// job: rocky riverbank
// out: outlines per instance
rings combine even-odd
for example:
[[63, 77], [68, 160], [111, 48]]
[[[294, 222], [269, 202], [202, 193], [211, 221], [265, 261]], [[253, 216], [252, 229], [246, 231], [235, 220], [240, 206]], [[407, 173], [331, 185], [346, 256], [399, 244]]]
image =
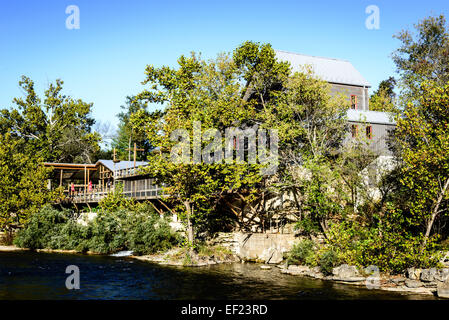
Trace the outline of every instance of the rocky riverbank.
[[305, 276], [318, 279], [329, 280], [352, 285], [365, 286], [371, 289], [376, 289], [399, 292], [424, 294], [435, 295], [442, 298], [449, 298], [449, 268], [437, 269], [436, 268], [426, 269], [409, 268], [405, 275], [389, 275], [374, 273], [375, 270], [368, 268], [361, 270], [354, 266], [346, 265], [342, 265], [333, 269], [331, 275], [325, 275], [321, 272], [319, 267], [312, 268], [305, 266], [290, 265], [280, 264], [279, 267], [282, 273], [300, 276]]
[[199, 253], [193, 252], [189, 252], [184, 248], [174, 248], [166, 252], [152, 255], [134, 256], [130, 256], [130, 257], [138, 260], [152, 262], [164, 265], [184, 266], [193, 267], [197, 267], [217, 264], [222, 263], [231, 263], [241, 261], [238, 257], [231, 253], [223, 250], [212, 247], [207, 254], [200, 252]]

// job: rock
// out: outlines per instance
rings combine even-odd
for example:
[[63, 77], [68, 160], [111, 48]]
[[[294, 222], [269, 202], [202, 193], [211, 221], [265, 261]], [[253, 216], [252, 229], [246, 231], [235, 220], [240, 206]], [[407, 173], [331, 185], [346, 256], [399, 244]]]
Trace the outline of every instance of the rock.
[[265, 270], [269, 270], [272, 268], [269, 266], [263, 265], [259, 267], [262, 269]]
[[281, 270], [281, 273], [283, 273], [295, 275], [306, 275], [310, 270], [311, 269], [307, 266], [303, 266], [291, 265], [286, 269]]
[[437, 286], [437, 282], [433, 281], [434, 282], [427, 282], [422, 285], [426, 288], [436, 288]]
[[434, 277], [436, 281], [444, 282], [448, 280], [449, 276], [449, 270], [448, 268], [444, 268], [442, 269], [438, 269]]
[[306, 274], [307, 276], [319, 279], [323, 279], [325, 277], [322, 273], [320, 269], [321, 268], [317, 266], [309, 270]]
[[405, 282], [407, 279], [405, 277], [399, 276], [401, 277], [392, 278], [391, 281], [392, 283], [399, 284]]
[[360, 275], [357, 269], [357, 267], [348, 265], [346, 264], [344, 264], [338, 267], [334, 268], [333, 267], [332, 273], [334, 277], [344, 279], [344, 278], [348, 278], [359, 277]]
[[422, 270], [418, 268], [408, 268], [407, 270], [408, 278], [412, 280], [418, 280], [420, 279], [420, 275]]
[[430, 269], [426, 269], [422, 270], [420, 277], [421, 281], [427, 282], [431, 282], [434, 281], [435, 276], [437, 272], [436, 268], [432, 268]]
[[407, 279], [405, 282], [405, 286], [409, 288], [417, 288], [422, 287], [423, 284], [419, 281], [417, 280]]
[[438, 297], [445, 298], [449, 298], [449, 281], [448, 281], [441, 283], [440, 281], [437, 285], [437, 293]]

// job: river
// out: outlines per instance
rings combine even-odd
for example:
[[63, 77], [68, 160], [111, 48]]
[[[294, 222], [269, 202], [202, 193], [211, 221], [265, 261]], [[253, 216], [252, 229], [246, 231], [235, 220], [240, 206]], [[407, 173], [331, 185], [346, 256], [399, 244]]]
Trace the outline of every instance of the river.
[[[261, 270], [260, 265], [247, 263], [224, 264], [193, 268], [166, 266], [125, 258], [105, 256], [93, 256], [70, 254], [57, 254], [26, 252], [0, 252], [0, 299], [16, 300], [29, 299], [145, 299], [153, 300], [172, 299], [295, 299], [303, 300], [312, 299], [352, 300], [357, 299], [436, 299], [430, 296], [395, 293], [341, 284], [296, 276], [281, 274], [276, 266], [269, 270]], [[68, 276], [65, 272], [67, 265], [77, 265], [80, 271], [80, 290], [68, 290], [64, 285]]]

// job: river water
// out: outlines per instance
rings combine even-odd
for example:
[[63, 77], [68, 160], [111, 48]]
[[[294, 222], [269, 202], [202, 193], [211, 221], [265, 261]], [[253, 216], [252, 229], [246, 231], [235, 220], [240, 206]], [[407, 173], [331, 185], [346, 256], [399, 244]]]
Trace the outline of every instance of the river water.
[[[16, 300], [21, 299], [145, 299], [153, 300], [172, 299], [295, 299], [303, 300], [312, 299], [339, 299], [435, 299], [430, 296], [405, 294], [374, 290], [303, 277], [281, 274], [276, 266], [269, 270], [261, 270], [260, 265], [245, 263], [225, 264], [194, 268], [165, 266], [120, 257], [38, 253], [28, 252], [0, 252], [0, 299]], [[65, 286], [66, 278], [70, 275], [65, 272], [67, 265], [77, 265], [80, 271], [80, 290], [68, 290]]]

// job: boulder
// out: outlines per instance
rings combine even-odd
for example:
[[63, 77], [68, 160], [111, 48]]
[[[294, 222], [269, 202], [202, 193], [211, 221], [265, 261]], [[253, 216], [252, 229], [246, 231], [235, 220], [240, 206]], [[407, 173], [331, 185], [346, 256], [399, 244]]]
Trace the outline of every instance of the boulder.
[[420, 276], [421, 281], [427, 282], [431, 282], [435, 280], [435, 276], [437, 272], [436, 268], [431, 268], [429, 269], [423, 269], [420, 275]]
[[325, 277], [323, 273], [321, 272], [320, 267], [317, 266], [309, 270], [309, 271], [305, 274], [311, 277], [319, 279], [323, 279]]
[[361, 276], [357, 268], [357, 267], [345, 264], [338, 267], [334, 268], [333, 268], [332, 272], [333, 276], [332, 279], [335, 280], [351, 282], [363, 281], [365, 278]]
[[360, 276], [360, 272], [359, 274], [357, 267], [348, 265], [346, 264], [344, 264], [337, 267], [333, 268], [332, 273], [334, 277], [341, 278], [347, 278], [358, 277]]
[[423, 285], [420, 281], [416, 280], [408, 279], [405, 281], [405, 286], [409, 288], [418, 288], [423, 286]]
[[412, 280], [419, 280], [420, 278], [421, 272], [422, 270], [418, 268], [408, 268], [407, 270], [408, 278]]
[[295, 275], [307, 275], [310, 270], [311, 269], [307, 266], [303, 266], [291, 265], [287, 268], [280, 271], [283, 273]]
[[446, 282], [438, 282], [437, 287], [437, 293], [438, 297], [445, 298], [449, 298], [449, 281], [444, 281]]
[[449, 268], [445, 268], [441, 269], [438, 269], [434, 277], [436, 281], [445, 282], [448, 280], [449, 276]]
[[426, 288], [436, 288], [437, 286], [437, 282], [433, 281], [434, 282], [427, 282], [423, 283], [423, 286]]
[[404, 283], [407, 279], [404, 277], [401, 276], [393, 278], [390, 280], [392, 283], [399, 284]]

